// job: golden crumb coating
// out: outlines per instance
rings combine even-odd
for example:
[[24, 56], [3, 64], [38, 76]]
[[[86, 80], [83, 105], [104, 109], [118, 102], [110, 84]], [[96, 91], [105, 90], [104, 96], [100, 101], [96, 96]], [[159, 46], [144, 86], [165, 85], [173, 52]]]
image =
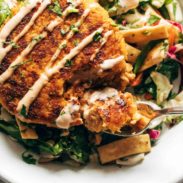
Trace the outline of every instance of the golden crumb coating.
[[[94, 1], [81, 0], [79, 5], [70, 10], [71, 12], [65, 17], [60, 16], [52, 10], [55, 5], [53, 0], [36, 19], [34, 23], [26, 33], [18, 40], [16, 44], [1, 61], [0, 68], [0, 81], [2, 76], [12, 65], [29, 46], [32, 41], [37, 41], [34, 47], [25, 55], [20, 63], [13, 66], [13, 71], [11, 75], [0, 84], [0, 102], [9, 112], [24, 122], [46, 125], [50, 127], [58, 127], [56, 122], [65, 107], [66, 107], [73, 97], [72, 95], [76, 96], [78, 105], [81, 105], [80, 109], [73, 112], [72, 115], [73, 120], [71, 125], [78, 125], [83, 123], [82, 116], [82, 104], [81, 99], [84, 94], [87, 87], [112, 86], [123, 91], [133, 76], [131, 73], [132, 69], [126, 64], [125, 60], [127, 56], [125, 43], [122, 34], [118, 28], [114, 27], [112, 22], [107, 13], [99, 4]], [[109, 116], [107, 117], [104, 111], [96, 108], [92, 111], [91, 118], [100, 118], [97, 120], [91, 119], [95, 124], [102, 119], [112, 131], [118, 130], [125, 122], [130, 121], [131, 111], [131, 97], [120, 94], [121, 99], [125, 101], [127, 107], [122, 107], [120, 104], [116, 104], [109, 109]], [[37, 95], [28, 108], [22, 108], [20, 112], [17, 107], [27, 93], [34, 89], [34, 85], [40, 78], [42, 74], [49, 74], [46, 69], [53, 68], [62, 63], [65, 58], [77, 47], [81, 45], [82, 41], [90, 36], [95, 32], [91, 42], [80, 49], [78, 53], [70, 59], [67, 59], [65, 64], [47, 78], [46, 82], [40, 89]], [[29, 23], [34, 15], [42, 5], [39, 2], [22, 20], [15, 28], [7, 38], [7, 42], [14, 40]], [[71, 4], [65, 0], [59, 0], [60, 8], [63, 14]], [[48, 30], [49, 24], [58, 18], [60, 22], [52, 30]], [[90, 11], [77, 28], [77, 23], [81, 20], [83, 15], [89, 9]], [[103, 64], [106, 61], [112, 61], [116, 63], [109, 67]], [[52, 61], [54, 55], [59, 49], [59, 53], [56, 58]], [[73, 35], [68, 38], [69, 33], [73, 31]], [[102, 101], [95, 104], [98, 105], [103, 105]], [[19, 7], [14, 16], [20, 11]], [[44, 33], [45, 37], [38, 37]], [[102, 28], [101, 32], [96, 31]], [[119, 61], [115, 58], [122, 58]], [[61, 45], [66, 39], [66, 43]], [[8, 45], [4, 44], [5, 49]], [[105, 69], [102, 70], [102, 64]], [[114, 116], [119, 113], [118, 117]], [[79, 89], [75, 85], [80, 86]], [[121, 121], [122, 117], [125, 120]]]

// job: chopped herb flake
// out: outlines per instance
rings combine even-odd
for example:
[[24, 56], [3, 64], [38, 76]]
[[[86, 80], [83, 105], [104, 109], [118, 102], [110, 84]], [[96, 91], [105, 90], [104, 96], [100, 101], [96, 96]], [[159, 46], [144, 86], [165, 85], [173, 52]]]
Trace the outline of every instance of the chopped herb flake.
[[69, 14], [74, 13], [78, 13], [79, 11], [79, 10], [75, 8], [71, 8], [67, 10], [69, 11], [68, 12]]
[[161, 19], [159, 17], [155, 15], [151, 15], [148, 21], [149, 24], [152, 25], [155, 23], [156, 23]]
[[26, 106], [24, 105], [23, 105], [21, 110], [20, 113], [22, 116], [26, 118], [27, 116]]
[[19, 46], [13, 41], [6, 42], [6, 41], [2, 43], [9, 45], [10, 45], [14, 48], [19, 48]]
[[65, 64], [65, 67], [69, 67], [72, 66], [72, 60], [67, 60]]
[[74, 33], [78, 33], [79, 31], [78, 27], [74, 26], [76, 25], [71, 25], [70, 28]]
[[62, 16], [62, 10], [60, 5], [58, 1], [59, 0], [55, 0], [53, 4], [49, 6], [49, 10], [50, 10], [55, 13], [59, 16]]
[[39, 42], [42, 38], [43, 40], [43, 36], [41, 35], [37, 35], [39, 36], [34, 37], [32, 40], [36, 42]]
[[93, 41], [97, 42], [102, 38], [101, 33], [102, 32], [96, 32], [96, 33], [93, 38]]
[[74, 40], [73, 42], [74, 46], [76, 46], [80, 43], [79, 42], [78, 40]]
[[11, 66], [11, 68], [17, 69], [17, 68], [30, 62], [32, 62], [32, 59], [30, 59], [28, 60], [15, 65]]

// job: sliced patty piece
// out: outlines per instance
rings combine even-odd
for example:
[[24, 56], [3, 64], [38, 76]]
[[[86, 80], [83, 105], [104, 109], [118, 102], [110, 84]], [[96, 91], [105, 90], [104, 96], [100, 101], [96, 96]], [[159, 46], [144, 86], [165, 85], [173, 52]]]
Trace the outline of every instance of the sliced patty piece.
[[[9, 112], [21, 120], [28, 123], [43, 124], [52, 127], [56, 127], [60, 128], [59, 122], [60, 116], [67, 106], [71, 103], [76, 103], [81, 108], [80, 103], [80, 99], [71, 97], [66, 99], [65, 95], [69, 86], [75, 83], [88, 82], [95, 82], [100, 80], [99, 85], [110, 85], [111, 81], [117, 81], [115, 88], [125, 88], [131, 76], [131, 72], [128, 68], [125, 61], [126, 56], [126, 52], [124, 40], [120, 30], [112, 25], [113, 23], [104, 9], [97, 3], [93, 1], [81, 0], [76, 0], [69, 4], [66, 0], [59, 0], [61, 16], [52, 11], [55, 5], [54, 2], [46, 7], [42, 14], [37, 17], [34, 24], [17, 43], [19, 48], [12, 48], [3, 60], [0, 66], [1, 75], [0, 76], [0, 102]], [[73, 112], [75, 117], [72, 122], [74, 124], [79, 124], [83, 123], [81, 117], [81, 109], [77, 109]], [[36, 6], [37, 9], [32, 9], [33, 13], [26, 15], [24, 19], [31, 19], [45, 0]], [[20, 34], [23, 28], [19, 30], [18, 25], [13, 32], [8, 37], [15, 37]], [[93, 70], [92, 76], [82, 74], [82, 71], [88, 72], [89, 70]], [[80, 78], [73, 80], [80, 72]]]
[[109, 130], [112, 132], [120, 132], [120, 129], [125, 126], [131, 124], [131, 122], [135, 120], [137, 111], [137, 107], [134, 102], [133, 96], [129, 93], [122, 94], [122, 93], [117, 91], [116, 89], [107, 87], [101, 90], [95, 91], [90, 91], [86, 93], [85, 92], [84, 100], [86, 100], [86, 103], [83, 108], [84, 114], [85, 125], [90, 131], [97, 132], [97, 133], [105, 130]]

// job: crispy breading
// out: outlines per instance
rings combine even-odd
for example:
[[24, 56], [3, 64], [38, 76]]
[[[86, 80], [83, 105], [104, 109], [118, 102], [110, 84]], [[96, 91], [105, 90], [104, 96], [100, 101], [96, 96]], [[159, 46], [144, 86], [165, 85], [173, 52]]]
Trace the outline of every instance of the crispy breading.
[[[32, 87], [37, 80], [38, 80], [62, 41], [65, 40], [67, 35], [62, 35], [61, 30], [69, 28], [79, 20], [84, 12], [94, 1], [82, 0], [82, 4], [78, 6], [79, 13], [71, 13], [65, 20], [60, 22], [58, 26], [51, 32], [47, 32], [47, 36], [37, 44], [33, 49], [24, 59], [23, 64], [19, 64], [9, 79], [0, 85], [0, 102], [9, 112], [24, 122], [42, 124], [52, 127], [57, 127], [55, 121], [58, 117], [62, 109], [67, 105], [68, 101], [67, 97], [68, 89], [72, 89], [74, 83], [93, 82], [98, 86], [107, 85], [116, 87], [124, 90], [128, 82], [128, 73], [132, 72], [127, 70], [125, 59], [127, 56], [125, 44], [122, 33], [116, 27], [112, 26], [113, 22], [109, 17], [106, 11], [97, 3], [93, 4], [90, 12], [79, 29], [75, 34], [68, 42], [66, 47], [61, 52], [55, 62], [52, 63], [52, 66], [57, 65], [73, 48], [85, 38], [102, 26], [104, 30], [101, 35], [103, 37], [107, 31], [113, 31], [106, 43], [101, 48], [94, 59], [91, 60], [91, 57], [100, 46], [102, 42], [98, 41], [94, 41], [81, 50], [79, 54], [72, 59], [72, 64], [64, 67], [58, 72], [52, 76], [45, 86], [41, 89], [40, 93], [31, 105], [26, 116], [21, 116], [17, 110], [17, 106], [20, 101]], [[57, 15], [48, 8], [46, 8], [42, 14], [37, 18], [34, 24], [28, 32], [17, 43], [18, 47], [12, 49], [1, 62], [0, 69], [0, 73], [2, 75], [28, 45], [35, 36], [39, 35], [43, 32], [50, 22], [56, 19]], [[38, 4], [22, 21], [15, 29], [8, 38], [7, 40], [11, 40], [16, 37], [29, 21], [41, 4]], [[105, 60], [121, 56], [122, 54], [124, 56], [124, 60], [112, 68], [102, 72], [99, 72], [99, 65]], [[63, 12], [69, 5], [66, 0], [59, 0]], [[87, 75], [82, 74], [81, 70], [89, 73], [89, 71], [94, 71], [91, 78]], [[81, 117], [80, 112], [82, 111], [74, 113], [77, 119]], [[76, 125], [82, 124], [82, 120], [72, 122]], [[81, 78], [77, 81], [72, 78], [77, 78], [78, 72]], [[75, 95], [77, 95], [77, 91], [74, 91]], [[80, 89], [84, 92], [85, 88]]]

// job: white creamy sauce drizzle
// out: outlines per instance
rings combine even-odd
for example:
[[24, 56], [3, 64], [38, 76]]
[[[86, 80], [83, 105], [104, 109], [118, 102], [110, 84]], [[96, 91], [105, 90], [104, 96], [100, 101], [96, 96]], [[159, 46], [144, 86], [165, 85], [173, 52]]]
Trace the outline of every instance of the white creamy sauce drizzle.
[[98, 100], [103, 101], [108, 99], [111, 98], [118, 96], [118, 91], [116, 89], [108, 87], [107, 87], [102, 90], [96, 91], [94, 92], [89, 96], [86, 97], [88, 98], [87, 101], [92, 104], [93, 103]]
[[[17, 68], [16, 66], [22, 63], [24, 58], [30, 53], [35, 46], [37, 44], [43, 39], [47, 36], [47, 32], [45, 31], [41, 34], [36, 36], [40, 37], [39, 40], [37, 40], [33, 39], [29, 44], [22, 52], [17, 58], [14, 62], [12, 62], [6, 71], [0, 75], [0, 82], [1, 84], [5, 82], [10, 76], [11, 78], [11, 76], [16, 68]], [[57, 17], [55, 20], [51, 21], [49, 25], [45, 28], [51, 32], [53, 31], [53, 30], [60, 22]]]
[[81, 50], [85, 48], [88, 44], [92, 42], [93, 40], [94, 35], [98, 32], [102, 32], [103, 30], [103, 28], [99, 28], [84, 39], [74, 48], [71, 50], [69, 54], [68, 54], [54, 66], [51, 68], [46, 68], [45, 73], [43, 73], [44, 77], [41, 77], [36, 81], [31, 90], [29, 90], [26, 94], [20, 101], [18, 104], [17, 109], [18, 112], [20, 112], [24, 104], [24, 107], [25, 105], [27, 111], [28, 111], [31, 104], [37, 97], [39, 93], [44, 86], [55, 73], [59, 72], [60, 69], [64, 67], [64, 66], [67, 61], [72, 59], [79, 54]]
[[6, 39], [13, 30], [22, 20], [28, 13], [30, 13], [33, 8], [36, 7], [37, 3], [41, 1], [39, 0], [33, 0], [35, 1], [30, 1], [30, 2], [25, 5], [27, 6], [22, 7], [19, 12], [8, 21], [5, 25], [0, 32], [0, 46], [2, 49], [3, 45], [3, 44], [6, 40]]
[[54, 28], [62, 22], [62, 19], [59, 17], [58, 17], [50, 23], [46, 28], [46, 30], [49, 30], [47, 31], [52, 32]]
[[71, 123], [75, 121], [74, 120], [72, 116], [72, 115], [74, 112], [78, 112], [80, 109], [80, 105], [74, 103], [75, 98], [74, 100], [73, 98], [73, 100], [69, 101], [67, 105], [63, 108], [58, 118], [56, 119], [56, 123], [57, 127], [64, 129], [68, 129], [69, 128]]
[[[29, 107], [31, 104], [37, 97], [39, 93], [43, 86], [47, 83], [49, 79], [45, 72], [40, 77], [35, 83], [32, 87], [32, 88], [24, 97], [19, 103], [17, 109], [19, 111], [20, 111], [22, 106], [26, 104], [23, 103], [27, 103], [26, 108], [28, 111]], [[47, 71], [50, 67], [52, 62], [56, 60], [58, 57], [61, 51], [60, 45], [59, 47], [56, 51], [52, 58], [51, 58], [50, 62], [46, 68]], [[88, 8], [83, 14], [80, 20], [76, 23], [78, 27], [82, 24], [85, 18], [86, 18], [90, 11]], [[71, 29], [66, 39], [60, 44], [62, 45], [67, 43], [69, 39], [73, 37], [74, 33]], [[64, 16], [66, 16], [66, 13], [64, 13]], [[64, 12], [68, 12], [67, 10]]]
[[51, 30], [52, 32], [54, 28], [59, 24], [64, 21], [64, 20], [69, 14], [71, 9], [73, 9], [73, 7], [76, 7], [80, 5], [81, 3], [81, 1], [79, 0], [77, 1], [75, 1], [77, 2], [73, 5], [68, 6], [64, 12], [63, 11], [62, 18], [58, 16], [57, 17], [53, 22], [52, 20], [52, 22], [46, 29], [51, 32]]
[[30, 53], [37, 43], [38, 43], [44, 38], [47, 36], [47, 32], [45, 32], [41, 34], [40, 37], [42, 39], [38, 40], [34, 40], [34, 38], [31, 43], [24, 49], [14, 62], [10, 64], [10, 65], [6, 71], [0, 75], [0, 82], [1, 84], [5, 82], [10, 76], [11, 78], [11, 76], [19, 64], [21, 64], [26, 56]]
[[[40, 6], [37, 12], [34, 13], [36, 14], [34, 14], [29, 22], [18, 35], [14, 38], [13, 43], [18, 43], [16, 42], [25, 35], [33, 25], [35, 21], [38, 17], [46, 8], [51, 2], [51, 0], [44, 0], [42, 4]], [[9, 51], [12, 51], [10, 50], [14, 47], [11, 44], [9, 45], [5, 48], [2, 48], [1, 46], [0, 51], [0, 62], [2, 61]]]
[[118, 57], [113, 59], [104, 60], [103, 63], [100, 64], [100, 68], [103, 70], [111, 69], [116, 65], [120, 63], [120, 62], [124, 60], [124, 56], [122, 55]]
[[[55, 61], [58, 57], [61, 51], [64, 47], [64, 45], [67, 45], [69, 39], [71, 39], [74, 35], [75, 33], [72, 29], [68, 34], [66, 38], [66, 40], [62, 41], [62, 42], [59, 46], [55, 53], [51, 59], [50, 63], [47, 68], [50, 67], [51, 63]], [[81, 17], [77, 23], [76, 21], [75, 27], [78, 28], [81, 26], [87, 16], [89, 15], [90, 9], [86, 9]]]
[[104, 45], [105, 45], [109, 37], [112, 35], [113, 31], [109, 31], [105, 33], [103, 38], [102, 38], [100, 47], [96, 49], [93, 55], [91, 56], [90, 61], [93, 61], [94, 60], [96, 56]]

